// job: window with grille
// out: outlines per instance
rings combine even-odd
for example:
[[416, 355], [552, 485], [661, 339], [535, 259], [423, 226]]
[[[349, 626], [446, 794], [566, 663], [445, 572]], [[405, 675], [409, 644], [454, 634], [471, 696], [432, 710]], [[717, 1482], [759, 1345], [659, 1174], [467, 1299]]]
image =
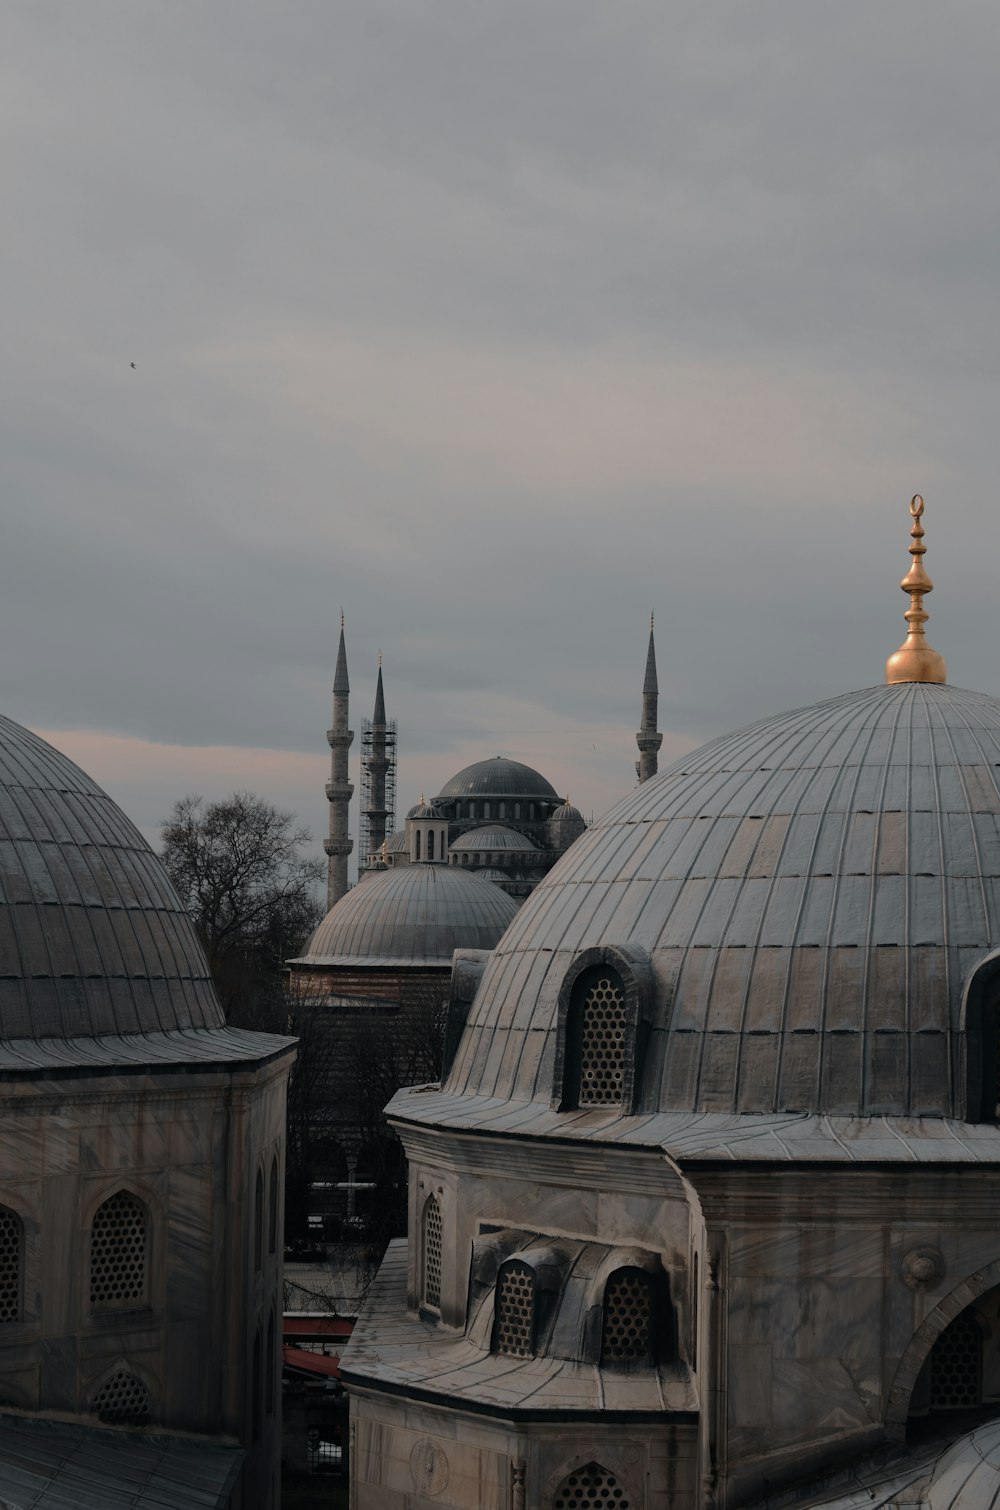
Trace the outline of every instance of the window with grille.
[[150, 1399], [148, 1389], [140, 1379], [122, 1369], [109, 1378], [93, 1398], [92, 1411], [104, 1422], [115, 1425], [125, 1424], [144, 1425], [150, 1420]]
[[0, 1323], [21, 1320], [22, 1271], [24, 1238], [22, 1222], [15, 1211], [0, 1205]]
[[623, 1363], [651, 1361], [653, 1354], [653, 1292], [649, 1277], [637, 1269], [622, 1269], [611, 1275], [605, 1290], [601, 1354], [602, 1362]]
[[558, 1488], [553, 1500], [553, 1510], [613, 1510], [629, 1510], [629, 1499], [613, 1473], [595, 1462], [591, 1462], [569, 1474]]
[[263, 1254], [263, 1221], [264, 1189], [263, 1172], [258, 1169], [255, 1185], [254, 1214], [254, 1255], [255, 1269], [260, 1270], [262, 1266]]
[[497, 1282], [494, 1325], [493, 1352], [502, 1355], [525, 1358], [534, 1356], [535, 1306], [535, 1284], [533, 1271], [525, 1263], [512, 1262], [501, 1269]]
[[128, 1192], [121, 1190], [104, 1202], [95, 1214], [91, 1235], [90, 1301], [92, 1306], [103, 1309], [144, 1303], [146, 1299], [147, 1278], [148, 1213], [142, 1202]]
[[443, 1228], [441, 1210], [437, 1199], [432, 1194], [427, 1200], [424, 1210], [424, 1235], [423, 1252], [424, 1274], [424, 1302], [429, 1306], [440, 1307], [442, 1272], [442, 1250]]
[[272, 1159], [270, 1178], [268, 1228], [268, 1250], [270, 1254], [275, 1254], [277, 1250], [279, 1197], [279, 1177], [277, 1156]]
[[576, 1103], [579, 1107], [622, 1104], [624, 1092], [626, 1013], [625, 993], [620, 982], [611, 970], [601, 970], [586, 978], [575, 1015], [577, 1082]]
[[967, 1409], [977, 1407], [982, 1403], [982, 1333], [974, 1315], [964, 1311], [942, 1332], [932, 1349], [930, 1379], [930, 1409], [934, 1411]]

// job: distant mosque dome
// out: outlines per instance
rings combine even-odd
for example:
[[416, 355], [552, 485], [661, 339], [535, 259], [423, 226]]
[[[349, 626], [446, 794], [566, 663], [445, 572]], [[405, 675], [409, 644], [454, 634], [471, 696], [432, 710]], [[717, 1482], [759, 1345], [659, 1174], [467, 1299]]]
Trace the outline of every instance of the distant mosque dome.
[[514, 901], [496, 888], [484, 885], [468, 873], [441, 865], [417, 863], [378, 872], [340, 899], [315, 930], [301, 958], [289, 962], [293, 968], [340, 965], [411, 966], [415, 964], [449, 966], [455, 949], [493, 949], [517, 911]]
[[550, 822], [584, 823], [583, 813], [568, 800], [552, 812]]
[[484, 826], [467, 831], [449, 845], [450, 853], [466, 851], [481, 852], [511, 852], [535, 853], [538, 847], [522, 834], [508, 827], [499, 824]]
[[[959, 1116], [966, 1088], [957, 1074], [967, 982], [974, 967], [1000, 945], [1000, 700], [943, 684], [908, 682], [869, 688], [766, 720], [708, 744], [640, 786], [586, 832], [532, 893], [486, 968], [449, 1086], [451, 1092], [550, 1101], [561, 980], [569, 960], [606, 946], [637, 953], [647, 974], [648, 1051], [636, 1113], [674, 1110]], [[548, 1052], [520, 1053], [514, 1041], [529, 1032], [522, 982], [532, 979], [531, 1033], [550, 1037]]]
[[469, 873], [473, 878], [501, 885], [509, 882], [510, 878], [506, 873], [495, 867], [485, 867]]
[[5, 933], [0, 998], [0, 1039], [50, 1039], [224, 1028], [224, 1019], [199, 940], [159, 857], [112, 799], [72, 761], [34, 734], [6, 717], [0, 717], [0, 923]]
[[498, 755], [493, 758], [476, 762], [459, 771], [441, 789], [438, 800], [475, 796], [520, 797], [540, 797], [558, 800], [557, 792], [540, 773], [525, 764]]
[[[443, 819], [444, 815], [434, 800], [428, 800], [422, 796], [418, 803], [409, 809], [406, 819], [415, 820]], [[406, 845], [404, 831], [404, 841], [401, 847], [405, 849]]]

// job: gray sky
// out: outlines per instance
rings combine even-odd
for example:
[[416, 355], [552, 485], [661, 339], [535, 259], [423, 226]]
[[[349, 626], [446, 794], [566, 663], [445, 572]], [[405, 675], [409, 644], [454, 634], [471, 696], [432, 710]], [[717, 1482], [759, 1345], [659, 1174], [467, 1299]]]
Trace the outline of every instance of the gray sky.
[[378, 648], [383, 649], [388, 710], [400, 725], [400, 807], [471, 760], [499, 752], [530, 761], [589, 813], [607, 808], [631, 786], [648, 613], [655, 607], [665, 755], [756, 717], [880, 680], [886, 655], [902, 641], [909, 494], [925, 493], [932, 644], [947, 656], [953, 681], [1000, 695], [995, 627], [998, 521], [996, 501], [1000, 12], [991, 4], [617, 1], [277, 0], [12, 0], [0, 19], [5, 327], [0, 349], [2, 708], [76, 757], [151, 835], [176, 796], [249, 787], [290, 808], [321, 837], [331, 685], [339, 608], [346, 610], [354, 727], [371, 711]]

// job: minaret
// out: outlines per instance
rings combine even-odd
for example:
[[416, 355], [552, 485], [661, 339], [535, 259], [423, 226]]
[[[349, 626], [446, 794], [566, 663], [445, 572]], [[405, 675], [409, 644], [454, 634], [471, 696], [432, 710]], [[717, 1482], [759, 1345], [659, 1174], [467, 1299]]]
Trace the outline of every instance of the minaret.
[[365, 867], [379, 854], [387, 836], [387, 819], [393, 805], [387, 799], [387, 775], [393, 762], [395, 749], [395, 725], [389, 726], [386, 719], [381, 658], [380, 652], [373, 719], [370, 724], [365, 720], [362, 735], [362, 793], [360, 864]]
[[641, 756], [635, 767], [640, 785], [656, 774], [658, 765], [658, 752], [662, 743], [662, 734], [657, 731], [657, 716], [658, 688], [654, 640], [654, 618], [651, 612], [649, 638], [643, 689], [641, 726], [635, 737]]
[[328, 857], [327, 910], [331, 908], [348, 891], [347, 864], [353, 845], [349, 835], [349, 804], [354, 788], [348, 777], [348, 752], [354, 736], [348, 725], [349, 684], [344, 633], [344, 615], [341, 611], [340, 637], [333, 688], [333, 727], [326, 733], [331, 750], [331, 779], [326, 785], [326, 793], [330, 806], [329, 836], [323, 844]]

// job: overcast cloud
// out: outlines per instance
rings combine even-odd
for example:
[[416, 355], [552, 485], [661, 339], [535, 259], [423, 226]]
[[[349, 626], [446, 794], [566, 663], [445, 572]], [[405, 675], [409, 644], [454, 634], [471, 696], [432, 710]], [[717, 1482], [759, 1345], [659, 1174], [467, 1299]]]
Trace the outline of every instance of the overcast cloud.
[[908, 495], [926, 494], [932, 644], [947, 656], [953, 681], [1000, 695], [995, 622], [1000, 91], [1000, 11], [987, 3], [640, 3], [636, 0], [274, 1], [13, 0], [0, 20], [5, 332], [0, 351], [2, 709], [78, 758], [150, 835], [177, 795], [249, 787], [289, 807], [320, 837], [326, 823], [327, 728], [339, 609], [346, 611], [354, 728], [371, 709], [378, 648], [384, 652], [387, 704], [399, 724], [401, 809], [470, 760], [498, 752], [528, 760], [587, 811], [602, 811], [631, 787], [648, 612], [655, 607], [666, 754], [756, 717], [880, 680], [885, 657], [901, 641]]

